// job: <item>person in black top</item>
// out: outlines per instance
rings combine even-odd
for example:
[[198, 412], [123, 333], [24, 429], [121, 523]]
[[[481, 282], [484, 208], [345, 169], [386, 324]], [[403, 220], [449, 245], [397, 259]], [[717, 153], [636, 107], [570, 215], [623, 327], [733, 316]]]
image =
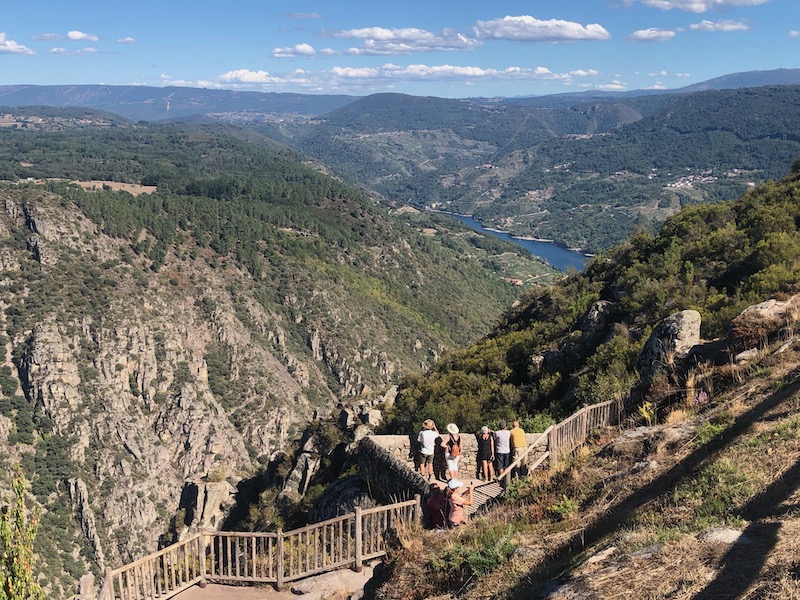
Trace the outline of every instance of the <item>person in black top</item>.
[[478, 448], [478, 459], [481, 470], [481, 479], [486, 480], [490, 480], [494, 478], [494, 463], [495, 455], [494, 436], [487, 426], [482, 426], [481, 433], [477, 436]]

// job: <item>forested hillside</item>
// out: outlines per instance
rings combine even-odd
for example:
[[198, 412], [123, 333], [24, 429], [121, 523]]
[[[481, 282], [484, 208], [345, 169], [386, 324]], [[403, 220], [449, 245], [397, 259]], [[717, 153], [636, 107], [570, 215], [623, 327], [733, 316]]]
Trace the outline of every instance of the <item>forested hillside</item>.
[[[512, 479], [500, 501], [455, 530], [399, 536], [375, 587], [379, 600], [581, 598], [796, 598], [800, 589], [797, 573], [797, 500], [800, 489], [800, 336], [800, 160], [795, 161], [790, 176], [758, 187], [737, 200], [687, 208], [667, 221], [657, 235], [642, 233], [594, 260], [585, 272], [519, 301], [493, 333], [469, 349], [446, 355], [429, 376], [409, 379], [401, 389], [389, 430], [415, 431], [423, 418], [457, 422], [466, 431], [520, 416], [527, 431], [537, 431], [584, 404], [610, 400], [621, 410], [620, 423], [605, 428], [574, 419], [571, 426], [589, 434], [585, 444], [573, 451], [557, 454], [527, 476]], [[564, 431], [537, 446], [551, 451]]]
[[0, 207], [0, 319], [3, 351], [0, 366], [0, 453], [9, 469], [2, 471], [0, 490], [8, 490], [14, 465], [21, 465], [31, 484], [32, 497], [43, 510], [37, 548], [40, 581], [52, 599], [73, 595], [77, 578], [89, 571], [97, 573], [155, 550], [162, 535], [178, 535], [188, 527], [215, 526], [225, 516], [240, 481], [268, 473], [311, 419], [328, 414], [341, 399], [378, 397], [407, 370], [426, 368], [445, 349], [483, 336], [521, 289], [503, 280], [505, 269], [553, 278], [553, 271], [501, 241], [489, 240], [436, 215], [384, 209], [358, 192], [262, 142], [259, 136], [229, 127], [151, 126], [117, 121], [105, 115], [27, 111], [10, 127], [0, 129]]
[[485, 423], [518, 416], [542, 422], [567, 415], [581, 405], [629, 397], [641, 374], [637, 359], [656, 322], [686, 308], [700, 311], [704, 339], [725, 338], [733, 318], [746, 307], [777, 295], [797, 292], [800, 278], [800, 161], [796, 161], [790, 177], [762, 185], [737, 200], [691, 207], [668, 219], [657, 235], [643, 232], [633, 236], [629, 241], [594, 259], [584, 271], [545, 289], [532, 291], [508, 311], [503, 322], [489, 336], [467, 349], [446, 353], [428, 375], [407, 378], [401, 387], [395, 411], [386, 429], [392, 431], [415, 430], [426, 417], [441, 422], [455, 421], [467, 431], [475, 431]]
[[325, 163], [337, 172], [380, 192], [385, 198], [476, 216], [483, 224], [526, 236], [553, 239], [565, 245], [593, 251], [605, 250], [625, 240], [638, 227], [653, 229], [684, 206], [736, 198], [753, 184], [784, 176], [800, 150], [796, 133], [800, 119], [800, 86], [788, 85], [630, 97], [592, 98], [569, 96], [506, 100], [451, 100], [380, 94], [358, 100], [312, 123], [277, 123], [261, 126], [259, 130]]

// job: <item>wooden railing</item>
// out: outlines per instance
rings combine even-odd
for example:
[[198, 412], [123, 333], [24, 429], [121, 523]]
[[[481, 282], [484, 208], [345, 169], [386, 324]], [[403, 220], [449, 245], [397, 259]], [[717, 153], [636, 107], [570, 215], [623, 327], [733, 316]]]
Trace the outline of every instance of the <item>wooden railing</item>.
[[[549, 426], [533, 443], [529, 444], [525, 451], [510, 464], [506, 469], [503, 476], [506, 484], [510, 483], [512, 473], [524, 464], [532, 471], [547, 459], [552, 466], [586, 442], [589, 436], [599, 428], [609, 425], [619, 418], [617, 402], [607, 401], [582, 408], [556, 425]], [[527, 458], [531, 452], [540, 452], [539, 456], [532, 462]]]
[[199, 533], [121, 568], [108, 572], [100, 593], [100, 600], [168, 598], [205, 579], [205, 561], [200, 558], [204, 556], [204, 535]]
[[412, 500], [364, 510], [356, 508], [356, 512], [287, 532], [268, 533], [204, 531], [123, 567], [108, 572], [98, 600], [165, 600], [196, 584], [208, 581], [274, 583], [279, 590], [284, 583], [334, 569], [348, 567], [361, 572], [363, 562], [385, 555], [387, 547], [386, 541], [388, 533], [401, 525], [410, 525], [421, 522], [421, 499], [419, 495]]

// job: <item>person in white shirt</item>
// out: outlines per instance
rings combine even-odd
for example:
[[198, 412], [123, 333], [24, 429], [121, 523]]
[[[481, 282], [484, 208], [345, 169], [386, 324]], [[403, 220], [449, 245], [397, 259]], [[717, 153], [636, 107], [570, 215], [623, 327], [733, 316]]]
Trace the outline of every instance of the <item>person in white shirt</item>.
[[423, 423], [423, 429], [419, 432], [418, 437], [419, 448], [418, 457], [420, 473], [423, 477], [427, 477], [429, 482], [433, 476], [433, 469], [434, 455], [437, 439], [440, 435], [433, 419], [426, 419]]
[[501, 419], [499, 423], [499, 427], [495, 434], [495, 455], [497, 463], [498, 476], [502, 476], [511, 461], [510, 457], [511, 451], [511, 433], [507, 428], [506, 421]]

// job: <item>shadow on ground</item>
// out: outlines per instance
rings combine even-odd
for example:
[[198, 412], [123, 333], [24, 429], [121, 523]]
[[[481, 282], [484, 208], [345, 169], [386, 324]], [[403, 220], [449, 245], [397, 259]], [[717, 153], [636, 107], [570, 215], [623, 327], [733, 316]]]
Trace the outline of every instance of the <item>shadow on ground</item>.
[[[754, 423], [763, 420], [770, 411], [800, 392], [800, 373], [793, 372], [790, 383], [768, 396], [738, 417], [736, 423], [717, 438], [692, 453], [641, 489], [609, 508], [606, 514], [585, 528], [575, 532], [566, 540], [550, 551], [548, 559], [526, 574], [509, 595], [516, 600], [540, 598], [542, 585], [563, 572], [572, 556], [586, 547], [594, 544], [624, 525], [630, 514], [697, 473], [705, 462], [715, 457], [750, 431]], [[800, 487], [800, 461], [748, 503], [739, 513], [742, 518], [753, 523], [743, 532], [753, 545], [735, 543], [725, 556], [716, 578], [694, 597], [699, 600], [733, 598], [756, 581], [767, 557], [777, 543], [779, 523], [757, 522], [764, 519], [775, 518], [792, 508], [779, 506]]]

